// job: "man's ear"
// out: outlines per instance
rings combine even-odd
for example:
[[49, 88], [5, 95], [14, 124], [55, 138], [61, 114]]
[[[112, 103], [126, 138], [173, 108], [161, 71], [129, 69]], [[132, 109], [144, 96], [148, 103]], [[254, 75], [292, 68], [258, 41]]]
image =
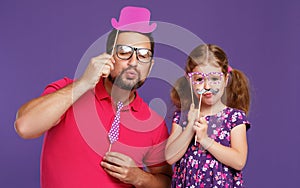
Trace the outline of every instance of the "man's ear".
[[149, 71], [148, 72], [147, 77], [148, 77], [151, 71], [154, 64], [154, 60], [152, 59], [150, 63]]

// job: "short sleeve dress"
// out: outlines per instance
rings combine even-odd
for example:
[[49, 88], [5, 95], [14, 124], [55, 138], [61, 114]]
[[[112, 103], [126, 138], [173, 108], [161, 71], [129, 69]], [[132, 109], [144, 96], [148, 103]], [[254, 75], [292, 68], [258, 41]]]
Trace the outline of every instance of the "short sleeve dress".
[[[238, 171], [223, 164], [207, 151], [202, 148], [199, 144], [194, 145], [194, 140], [192, 140], [186, 152], [180, 160], [176, 162], [172, 179], [172, 188], [221, 188], [239, 188], [244, 187], [243, 180], [242, 171]], [[244, 112], [240, 110], [228, 107], [225, 108], [225, 109], [215, 115], [205, 116], [208, 123], [208, 135], [217, 142], [225, 146], [230, 146], [230, 131], [235, 127], [242, 124], [246, 124], [247, 130], [250, 128], [250, 124]], [[187, 124], [187, 112], [176, 111], [172, 120], [184, 128]]]

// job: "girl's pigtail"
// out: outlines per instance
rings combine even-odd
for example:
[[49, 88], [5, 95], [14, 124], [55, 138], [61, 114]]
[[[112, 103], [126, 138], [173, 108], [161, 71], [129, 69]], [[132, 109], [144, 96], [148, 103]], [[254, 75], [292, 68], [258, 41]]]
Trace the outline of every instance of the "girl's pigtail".
[[176, 81], [171, 91], [170, 96], [171, 100], [176, 107], [177, 108], [182, 110], [186, 110], [189, 109], [191, 102], [190, 84], [185, 76], [182, 76]]
[[235, 108], [242, 110], [247, 114], [248, 114], [250, 106], [250, 92], [249, 83], [248, 79], [244, 73], [236, 69], [232, 69], [229, 74], [229, 78], [226, 89], [226, 100], [225, 104], [230, 107]]

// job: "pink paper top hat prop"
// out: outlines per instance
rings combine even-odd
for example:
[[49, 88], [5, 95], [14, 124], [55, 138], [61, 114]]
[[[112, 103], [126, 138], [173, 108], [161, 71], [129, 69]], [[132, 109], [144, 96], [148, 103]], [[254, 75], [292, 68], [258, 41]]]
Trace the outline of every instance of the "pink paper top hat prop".
[[137, 7], [127, 6], [122, 9], [119, 17], [119, 21], [118, 21], [114, 18], [111, 19], [111, 23], [114, 28], [118, 30], [125, 31], [133, 31], [143, 33], [149, 33], [154, 31], [157, 25], [156, 23], [149, 24], [150, 20], [150, 12], [147, 8]]

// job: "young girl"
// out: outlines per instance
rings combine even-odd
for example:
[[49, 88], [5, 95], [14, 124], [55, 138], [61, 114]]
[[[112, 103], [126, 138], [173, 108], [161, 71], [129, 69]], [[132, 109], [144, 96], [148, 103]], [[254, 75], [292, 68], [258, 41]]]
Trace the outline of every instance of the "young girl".
[[246, 163], [248, 146], [247, 145], [246, 131], [250, 126], [245, 114], [249, 112], [250, 98], [248, 82], [246, 76], [240, 71], [231, 68], [228, 64], [228, 60], [226, 54], [220, 47], [210, 44], [197, 46], [191, 53], [188, 58], [185, 70], [186, 76], [179, 79], [176, 83], [171, 92], [171, 98], [177, 109], [174, 115], [171, 133], [166, 146], [166, 158], [169, 164], [174, 164], [174, 172], [172, 180], [172, 187], [212, 187], [216, 188], [223, 187], [243, 187], [243, 181], [242, 170]]

